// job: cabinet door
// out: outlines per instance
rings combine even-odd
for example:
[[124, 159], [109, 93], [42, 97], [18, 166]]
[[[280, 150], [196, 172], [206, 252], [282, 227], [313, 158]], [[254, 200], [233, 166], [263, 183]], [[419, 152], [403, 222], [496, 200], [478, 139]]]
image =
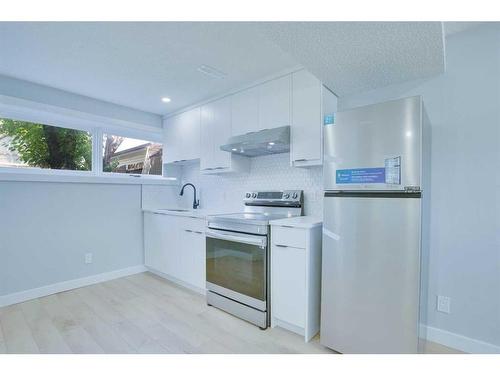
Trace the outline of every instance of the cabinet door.
[[220, 146], [227, 143], [228, 139], [231, 137], [232, 119], [232, 115], [231, 111], [232, 105], [232, 97], [227, 97], [214, 102], [214, 134], [213, 138], [214, 142], [214, 163], [213, 167], [217, 169], [231, 168], [231, 154], [228, 152], [220, 150]]
[[178, 230], [178, 226], [177, 221], [175, 216], [167, 215], [159, 215], [162, 221], [162, 225], [161, 229], [163, 246], [165, 254], [164, 259], [165, 267], [163, 272], [171, 276], [177, 277], [178, 263], [178, 255], [177, 257], [179, 241]]
[[164, 153], [165, 155], [164, 162], [168, 163], [182, 161], [198, 159], [200, 156], [200, 117], [201, 109], [198, 107], [193, 109], [168, 118], [166, 120], [164, 124]]
[[321, 84], [319, 80], [311, 74], [305, 70], [301, 70], [292, 74], [292, 115], [291, 138], [291, 164], [315, 160], [321, 163], [322, 155], [322, 132], [321, 109]]
[[144, 214], [144, 239], [145, 261], [146, 266], [159, 271], [164, 272], [165, 270], [165, 253], [163, 247], [161, 227], [161, 220], [157, 214], [146, 212]]
[[200, 115], [201, 111], [200, 107], [197, 107], [181, 114], [182, 119], [181, 123], [180, 134], [182, 147], [181, 154], [181, 159], [188, 160], [192, 160], [200, 158]]
[[144, 235], [145, 257], [145, 265], [168, 275], [175, 276], [178, 266], [177, 252], [178, 238], [176, 221], [174, 216], [150, 213], [144, 213]]
[[163, 163], [172, 163], [181, 160], [181, 156], [180, 154], [182, 149], [180, 133], [181, 123], [182, 118], [178, 115], [165, 119], [163, 123]]
[[231, 154], [225, 151], [220, 151], [220, 146], [226, 143], [231, 134], [231, 97], [228, 97], [209, 103], [201, 108], [201, 143], [200, 170], [217, 170], [231, 168]]
[[273, 245], [272, 250], [272, 314], [276, 318], [299, 327], [305, 327], [305, 310], [307, 305], [306, 294], [306, 266], [305, 249]]
[[242, 91], [232, 95], [232, 135], [240, 135], [259, 130], [259, 94], [260, 88], [258, 86]]
[[214, 155], [215, 143], [215, 134], [214, 107], [214, 103], [209, 103], [201, 107], [201, 115], [200, 134], [200, 138], [203, 140], [200, 144], [200, 170], [209, 170], [213, 168], [216, 163]]
[[259, 101], [260, 105], [259, 110], [259, 129], [268, 129], [277, 127], [286, 126], [291, 124], [291, 115], [290, 111], [291, 97], [291, 74], [277, 79], [269, 81], [259, 86]]
[[177, 219], [178, 223], [179, 243], [177, 255], [178, 279], [186, 283], [201, 289], [205, 289], [205, 239], [204, 230], [205, 224], [203, 219], [194, 218], [178, 217]]
[[201, 231], [194, 231], [190, 233], [189, 248], [186, 250], [189, 257], [189, 265], [187, 275], [187, 282], [196, 287], [201, 289], [205, 289], [206, 281], [206, 263], [205, 240], [205, 234]]

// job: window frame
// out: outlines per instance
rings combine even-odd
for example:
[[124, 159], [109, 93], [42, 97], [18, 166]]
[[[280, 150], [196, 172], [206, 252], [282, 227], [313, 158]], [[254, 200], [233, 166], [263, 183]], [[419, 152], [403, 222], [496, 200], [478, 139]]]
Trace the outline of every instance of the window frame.
[[92, 137], [92, 162], [90, 171], [53, 169], [48, 169], [36, 167], [26, 167], [20, 168], [0, 166], [0, 181], [26, 181], [59, 182], [108, 183], [139, 184], [169, 184], [178, 182], [176, 178], [163, 176], [164, 166], [162, 162], [162, 175], [122, 174], [124, 173], [103, 172], [103, 154], [102, 139], [104, 134], [108, 134], [139, 139], [163, 144], [161, 132], [155, 133], [139, 129], [129, 129], [114, 125], [110, 125], [103, 121], [90, 120], [81, 117], [24, 108], [16, 108], [12, 109], [0, 106], [0, 118], [7, 118], [15, 120], [37, 123], [52, 126], [78, 130], [89, 132]]
[[129, 174], [112, 172], [103, 172], [103, 158], [104, 157], [102, 143], [104, 134], [142, 140], [150, 142], [159, 143], [163, 144], [161, 135], [156, 137], [151, 137], [151, 135], [145, 138], [142, 132], [131, 131], [127, 130], [107, 130], [107, 128], [98, 128], [100, 144], [99, 145], [98, 172], [104, 176], [120, 178], [134, 177], [135, 178], [158, 179], [163, 179], [166, 177], [163, 177], [164, 165], [162, 161], [162, 174], [160, 175]]

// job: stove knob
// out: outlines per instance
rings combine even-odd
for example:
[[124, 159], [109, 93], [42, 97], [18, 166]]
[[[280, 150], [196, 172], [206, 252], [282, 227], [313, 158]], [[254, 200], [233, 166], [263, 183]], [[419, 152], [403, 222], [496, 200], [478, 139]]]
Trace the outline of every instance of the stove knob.
[[252, 197], [251, 196], [251, 194], [250, 193], [246, 193], [245, 197], [248, 198]]
[[292, 195], [293, 200], [294, 199], [297, 199], [298, 195], [295, 191]]
[[252, 193], [252, 198], [256, 198], [257, 196], [257, 194], [256, 193]]
[[283, 196], [284, 199], [288, 199], [290, 195], [287, 193], [286, 192]]

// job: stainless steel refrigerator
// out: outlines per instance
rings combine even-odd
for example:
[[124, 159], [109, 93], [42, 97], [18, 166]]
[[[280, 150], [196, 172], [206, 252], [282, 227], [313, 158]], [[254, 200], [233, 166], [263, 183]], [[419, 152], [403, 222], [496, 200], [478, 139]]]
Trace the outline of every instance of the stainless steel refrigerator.
[[343, 353], [418, 353], [418, 338], [423, 206], [427, 191], [430, 154], [427, 121], [421, 97], [411, 97], [336, 113], [333, 122], [324, 126], [324, 213], [322, 267], [321, 344]]

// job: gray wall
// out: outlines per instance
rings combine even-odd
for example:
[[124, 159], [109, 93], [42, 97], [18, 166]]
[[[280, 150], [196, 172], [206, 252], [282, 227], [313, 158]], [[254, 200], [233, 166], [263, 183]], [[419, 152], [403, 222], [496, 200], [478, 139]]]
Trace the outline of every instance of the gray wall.
[[[427, 325], [500, 346], [500, 42], [500, 26], [492, 24], [451, 36], [446, 41], [446, 73], [433, 79], [412, 82], [339, 99], [339, 110], [386, 100], [413, 95], [422, 95], [432, 124], [432, 164], [430, 253]], [[447, 315], [436, 311], [436, 295], [451, 296], [451, 314]]]
[[[24, 182], [0, 182], [0, 296], [65, 281], [143, 264], [143, 241], [141, 199], [141, 186], [137, 185]], [[84, 264], [84, 254], [88, 252], [93, 252], [93, 264]]]

